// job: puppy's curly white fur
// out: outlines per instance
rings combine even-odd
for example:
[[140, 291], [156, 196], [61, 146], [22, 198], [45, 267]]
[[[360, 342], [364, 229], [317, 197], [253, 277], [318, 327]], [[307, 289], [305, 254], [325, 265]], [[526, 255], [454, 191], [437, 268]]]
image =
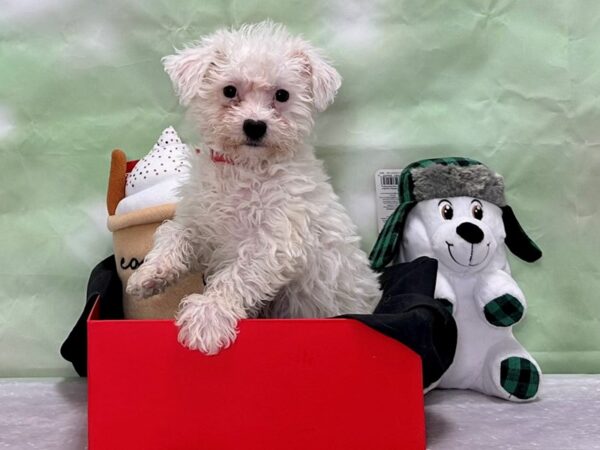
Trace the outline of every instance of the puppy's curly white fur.
[[301, 38], [290, 35], [283, 27], [268, 21], [234, 30], [221, 30], [163, 60], [181, 103], [186, 106], [204, 141], [200, 152], [190, 152], [191, 171], [174, 219], [165, 223], [157, 230], [153, 249], [149, 252], [141, 269], [130, 277], [127, 290], [130, 294], [145, 297], [155, 294], [189, 271], [204, 271], [206, 283], [204, 293], [189, 296], [182, 300], [177, 319], [182, 344], [209, 354], [215, 354], [235, 341], [237, 320], [250, 317], [324, 317], [347, 313], [367, 313], [372, 311], [380, 295], [376, 274], [370, 268], [366, 254], [360, 249], [355, 227], [339, 202], [312, 147], [306, 143], [314, 123], [314, 115], [331, 104], [341, 83], [340, 75], [317, 50]]

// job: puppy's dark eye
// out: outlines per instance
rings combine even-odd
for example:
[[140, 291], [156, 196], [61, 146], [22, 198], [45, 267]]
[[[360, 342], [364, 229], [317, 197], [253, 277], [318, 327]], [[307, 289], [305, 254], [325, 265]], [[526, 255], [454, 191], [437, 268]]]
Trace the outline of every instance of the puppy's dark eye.
[[237, 91], [236, 87], [232, 85], [229, 85], [223, 88], [223, 93], [225, 97], [229, 98], [233, 98], [236, 96], [237, 92]]
[[439, 204], [440, 212], [444, 220], [451, 220], [453, 217], [453, 208], [451, 204], [451, 203], [446, 200], [442, 200]]
[[480, 220], [483, 218], [483, 209], [481, 204], [480, 203], [475, 201], [471, 209], [472, 215], [475, 219]]
[[289, 98], [289, 92], [283, 89], [280, 89], [276, 91], [275, 95], [275, 99], [279, 102], [286, 102]]

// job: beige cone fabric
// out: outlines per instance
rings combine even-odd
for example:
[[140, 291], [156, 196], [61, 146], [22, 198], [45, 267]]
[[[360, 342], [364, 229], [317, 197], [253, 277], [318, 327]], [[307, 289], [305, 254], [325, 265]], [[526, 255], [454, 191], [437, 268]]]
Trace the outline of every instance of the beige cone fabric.
[[175, 203], [168, 203], [139, 209], [122, 214], [116, 214], [118, 204], [125, 198], [125, 186], [127, 182], [127, 162], [125, 154], [120, 150], [114, 150], [112, 154], [107, 196], [108, 228], [113, 234], [114, 251], [117, 270], [123, 286], [123, 306], [126, 319], [173, 319], [182, 298], [194, 292], [203, 292], [202, 274], [195, 273], [182, 278], [175, 284], [167, 289], [164, 293], [142, 300], [130, 298], [124, 290], [131, 275], [142, 263], [148, 251], [152, 248], [154, 232], [162, 222], [173, 218], [175, 211]]

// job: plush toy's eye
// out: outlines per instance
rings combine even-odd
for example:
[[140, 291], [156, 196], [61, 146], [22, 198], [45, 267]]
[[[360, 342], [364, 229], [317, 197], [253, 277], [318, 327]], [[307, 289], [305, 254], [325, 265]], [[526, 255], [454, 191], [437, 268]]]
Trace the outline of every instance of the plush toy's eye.
[[279, 102], [286, 102], [289, 98], [289, 92], [283, 89], [280, 89], [276, 91], [275, 95], [275, 99]]
[[442, 216], [445, 220], [451, 220], [453, 217], [453, 208], [450, 202], [446, 200], [441, 200], [439, 203], [440, 212]]
[[223, 93], [225, 97], [229, 98], [233, 98], [236, 96], [237, 92], [237, 91], [236, 87], [232, 85], [229, 85], [223, 88]]
[[471, 209], [472, 215], [475, 219], [480, 220], [483, 218], [483, 210], [482, 206], [477, 200], [473, 201], [473, 204]]

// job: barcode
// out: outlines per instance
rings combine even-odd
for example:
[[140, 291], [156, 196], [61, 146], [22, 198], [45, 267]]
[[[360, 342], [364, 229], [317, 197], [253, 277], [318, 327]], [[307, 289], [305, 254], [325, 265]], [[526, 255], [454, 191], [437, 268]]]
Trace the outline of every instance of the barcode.
[[397, 186], [399, 183], [399, 175], [380, 175], [380, 184], [383, 186]]

